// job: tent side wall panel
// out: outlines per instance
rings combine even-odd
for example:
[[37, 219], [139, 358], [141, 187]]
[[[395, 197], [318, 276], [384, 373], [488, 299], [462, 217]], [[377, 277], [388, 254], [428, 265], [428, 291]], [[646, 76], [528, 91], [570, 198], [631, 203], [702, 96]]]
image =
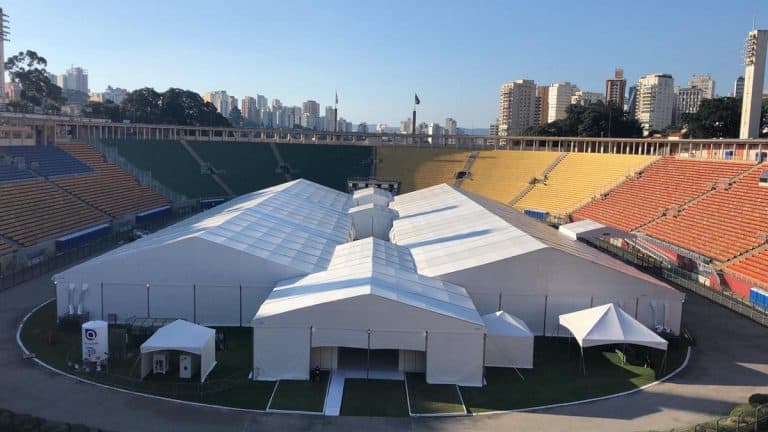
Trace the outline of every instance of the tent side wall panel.
[[192, 285], [184, 286], [152, 285], [149, 289], [150, 316], [154, 317], [183, 319], [192, 322], [194, 321], [194, 288]]
[[430, 332], [427, 337], [426, 374], [427, 382], [433, 384], [455, 384], [465, 386], [483, 386], [483, 364], [484, 336], [482, 332], [474, 333], [452, 333]]
[[112, 313], [116, 314], [118, 322], [123, 322], [132, 317], [147, 317], [148, 307], [148, 301], [147, 288], [145, 285], [133, 284], [120, 284], [104, 283], [103, 288], [103, 293], [104, 316], [106, 317]]
[[253, 371], [255, 380], [270, 381], [285, 379], [308, 380], [310, 368], [310, 328], [281, 328], [256, 326], [253, 330]]
[[534, 350], [534, 337], [524, 337], [493, 335], [487, 335], [486, 339], [485, 356], [485, 366], [497, 367], [533, 368]]
[[197, 285], [195, 288], [196, 322], [202, 325], [219, 326], [236, 326], [240, 325], [240, 290], [239, 286], [227, 286]]

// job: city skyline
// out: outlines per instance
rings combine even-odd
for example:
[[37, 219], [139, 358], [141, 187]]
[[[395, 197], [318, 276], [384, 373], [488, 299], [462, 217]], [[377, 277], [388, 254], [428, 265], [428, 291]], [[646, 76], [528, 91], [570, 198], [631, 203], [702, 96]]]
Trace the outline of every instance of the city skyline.
[[[647, 19], [650, 12], [637, 12], [628, 5], [611, 12], [597, 5], [560, 4], [559, 13], [546, 17], [554, 29], [530, 35], [530, 24], [519, 19], [542, 11], [543, 5], [512, 6], [488, 2], [476, 8], [458, 3], [442, 10], [436, 2], [407, 6], [415, 13], [403, 14], [406, 3], [373, 6], [339, 2], [331, 7], [302, 3], [303, 7], [282, 10], [288, 6], [236, 4], [222, 11], [204, 3], [180, 10], [171, 4], [154, 5], [144, 1], [126, 5], [83, 2], [76, 15], [67, 6], [36, 1], [10, 0], [3, 7], [12, 18], [11, 42], [6, 45], [6, 54], [32, 48], [48, 59], [50, 72], [61, 73], [73, 64], [89, 70], [91, 91], [102, 91], [108, 86], [132, 89], [148, 86], [161, 90], [174, 86], [201, 93], [222, 88], [239, 98], [261, 94], [297, 105], [312, 98], [322, 106], [331, 105], [336, 91], [340, 94], [339, 111], [353, 122], [386, 123], [393, 127], [409, 115], [413, 91], [420, 95], [419, 119], [440, 122], [451, 116], [464, 128], [485, 128], [496, 119], [499, 85], [519, 79], [532, 79], [539, 85], [571, 81], [583, 91], [601, 91], [616, 67], [624, 68], [628, 85], [647, 73], [669, 73], [681, 84], [693, 75], [708, 73], [719, 83], [719, 95], [728, 95], [728, 84], [743, 74], [743, 41], [755, 17], [758, 26], [768, 22], [768, 12], [753, 0], [729, 3], [709, 2], [651, 2], [648, 9], [662, 8], [669, 13], [655, 16], [653, 36], [626, 38], [633, 30], [626, 24]], [[560, 28], [573, 13], [621, 16], [618, 23], [606, 18], [599, 27]], [[258, 13], [279, 18], [252, 21], [261, 28], [256, 32], [240, 32], [242, 21]], [[141, 20], [103, 20], [119, 12], [121, 16], [153, 13], [157, 26]], [[310, 38], [303, 33], [302, 23], [319, 23]], [[495, 50], [501, 45], [515, 55], [499, 56]], [[226, 17], [227, 26], [212, 27], [207, 24]], [[695, 32], [706, 25], [717, 26], [718, 32]], [[305, 41], [331, 49], [306, 49]], [[469, 20], [467, 26], [455, 26], [457, 19]], [[118, 43], [131, 33], [131, 44]], [[564, 41], [580, 49], [566, 49]], [[616, 38], [604, 38], [605, 32], [615, 34]], [[497, 27], [509, 21], [516, 25]], [[205, 26], [205, 31], [188, 31]], [[482, 28], [471, 23], [484, 22]], [[669, 46], [685, 47], [674, 51]]]

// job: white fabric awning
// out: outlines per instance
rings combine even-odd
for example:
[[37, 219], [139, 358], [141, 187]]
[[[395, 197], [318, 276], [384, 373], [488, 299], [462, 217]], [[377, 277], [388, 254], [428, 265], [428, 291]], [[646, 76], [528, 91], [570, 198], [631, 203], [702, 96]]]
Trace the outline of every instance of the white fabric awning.
[[630, 344], [641, 345], [659, 349], [667, 350], [668, 342], [646, 327], [614, 304], [606, 304], [595, 307], [571, 313], [559, 315], [559, 324], [570, 331], [582, 347], [586, 347], [610, 344]]
[[576, 240], [580, 238], [592, 238], [601, 237], [605, 235], [615, 238], [625, 238], [634, 237], [630, 233], [611, 227], [599, 223], [588, 219], [583, 220], [562, 225], [558, 228], [559, 232], [571, 239]]
[[486, 333], [490, 335], [532, 337], [534, 336], [526, 324], [518, 318], [503, 311], [498, 311], [496, 312], [482, 316], [482, 318], [486, 327]]
[[142, 357], [142, 377], [149, 373], [149, 362], [145, 361], [145, 354], [160, 351], [183, 351], [200, 356], [200, 381], [204, 381], [207, 376], [216, 364], [215, 357], [215, 330], [183, 320], [177, 320], [160, 328], [145, 342], [141, 345], [140, 350]]

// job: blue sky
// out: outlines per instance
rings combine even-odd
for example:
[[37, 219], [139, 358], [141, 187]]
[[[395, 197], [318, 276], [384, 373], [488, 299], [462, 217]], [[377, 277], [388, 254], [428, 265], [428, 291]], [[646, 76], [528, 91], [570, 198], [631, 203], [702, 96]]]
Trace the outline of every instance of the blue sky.
[[148, 85], [163, 90], [171, 86], [203, 91], [223, 89], [236, 96], [263, 94], [293, 106], [312, 98], [324, 106], [332, 103], [335, 89], [340, 93], [340, 115], [352, 121], [385, 122], [393, 126], [410, 115], [414, 90], [420, 95], [419, 120], [442, 121], [450, 115], [463, 127], [487, 127], [496, 117], [499, 85], [518, 78], [533, 79], [539, 84], [570, 80], [584, 90], [603, 92], [604, 80], [621, 66], [630, 82], [647, 73], [672, 73], [677, 84], [684, 84], [692, 73], [710, 73], [717, 82], [717, 93], [727, 95], [735, 78], [743, 72], [741, 54], [744, 39], [755, 17], [759, 27], [768, 28], [768, 0], [681, 0], [607, 1], [599, 0], [479, 1], [332, 1], [292, 1], [100, 0], [57, 1], [51, 0], [6, 0], [1, 4], [11, 21], [11, 42], [6, 45], [6, 54], [33, 48], [48, 59], [50, 72], [60, 73], [73, 63], [89, 70], [90, 89], [101, 91], [108, 84], [132, 89]]

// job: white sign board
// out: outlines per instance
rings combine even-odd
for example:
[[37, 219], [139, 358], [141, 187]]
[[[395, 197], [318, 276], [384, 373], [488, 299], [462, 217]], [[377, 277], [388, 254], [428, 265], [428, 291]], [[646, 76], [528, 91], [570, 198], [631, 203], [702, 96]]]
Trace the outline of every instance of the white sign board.
[[98, 361], [106, 359], [109, 348], [108, 345], [108, 322], [98, 320], [96, 321], [88, 321], [82, 325], [82, 355], [83, 361]]

